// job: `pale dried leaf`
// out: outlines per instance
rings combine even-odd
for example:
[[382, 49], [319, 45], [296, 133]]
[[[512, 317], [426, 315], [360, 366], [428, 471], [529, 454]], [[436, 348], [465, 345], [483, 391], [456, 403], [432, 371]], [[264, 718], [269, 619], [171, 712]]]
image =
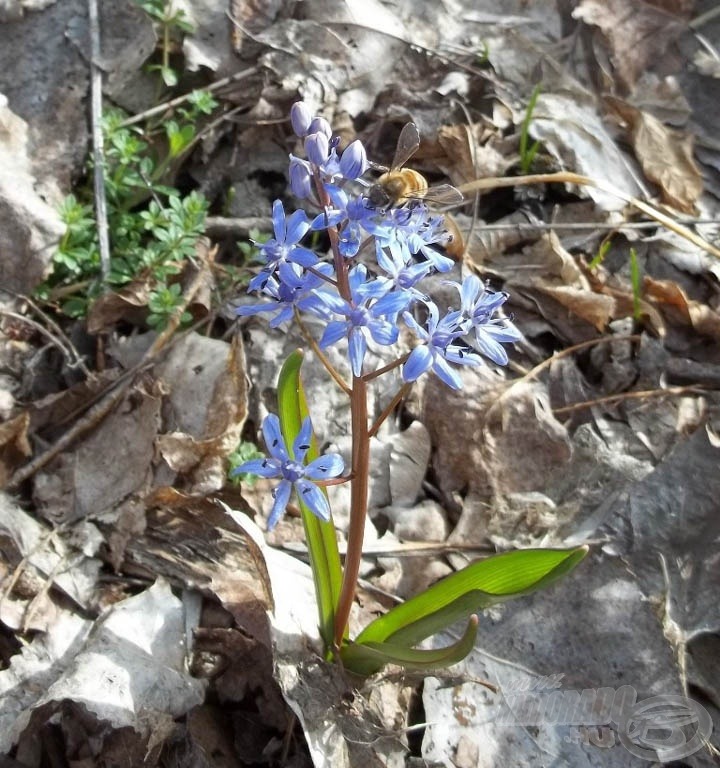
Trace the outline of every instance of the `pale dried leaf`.
[[693, 157], [693, 135], [670, 129], [648, 112], [641, 111], [618, 99], [613, 99], [608, 102], [629, 125], [633, 145], [644, 172], [648, 179], [659, 185], [664, 202], [686, 213], [696, 213], [695, 206], [703, 190], [703, 181], [701, 173]]
[[642, 0], [582, 0], [573, 13], [574, 18], [599, 27], [608, 40], [612, 60], [620, 80], [627, 88], [631, 88], [641, 73], [652, 66], [666, 51], [670, 44], [684, 32], [686, 25], [680, 19], [661, 10]]

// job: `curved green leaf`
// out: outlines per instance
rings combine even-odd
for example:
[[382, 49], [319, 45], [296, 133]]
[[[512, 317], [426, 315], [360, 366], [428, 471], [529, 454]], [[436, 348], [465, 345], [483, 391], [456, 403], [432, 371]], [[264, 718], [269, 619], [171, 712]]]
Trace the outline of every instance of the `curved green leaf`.
[[450, 666], [463, 660], [473, 649], [477, 633], [478, 619], [477, 615], [471, 615], [465, 632], [458, 642], [440, 649], [415, 649], [392, 643], [371, 642], [362, 644], [353, 643], [343, 646], [340, 654], [343, 665], [350, 671], [356, 674], [365, 676], [375, 673], [387, 664], [395, 664], [410, 670], [434, 670]]
[[[324, 522], [314, 515], [308, 507], [299, 500], [315, 587], [318, 607], [320, 632], [327, 648], [332, 647], [334, 631], [334, 610], [338, 600], [342, 581], [341, 562], [333, 522]], [[303, 358], [302, 350], [296, 350], [286, 360], [279, 375], [277, 391], [279, 417], [284, 439], [290, 451], [304, 419], [309, 413], [300, 378], [300, 369]], [[319, 456], [316, 439], [313, 433], [306, 459], [308, 463]]]
[[395, 645], [412, 647], [427, 637], [445, 629], [461, 618], [497, 603], [530, 593], [553, 583], [573, 569], [587, 554], [588, 548], [584, 546], [570, 550], [538, 549], [520, 550], [496, 555], [474, 563], [436, 583], [424, 592], [395, 607], [366, 627], [355, 640], [359, 644], [390, 642]]

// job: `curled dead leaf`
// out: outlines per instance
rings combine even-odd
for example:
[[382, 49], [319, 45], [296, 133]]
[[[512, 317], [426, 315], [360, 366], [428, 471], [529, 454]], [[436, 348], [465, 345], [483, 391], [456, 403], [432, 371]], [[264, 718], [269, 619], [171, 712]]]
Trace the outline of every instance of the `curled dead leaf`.
[[628, 124], [632, 143], [637, 157], [647, 178], [658, 185], [664, 202], [686, 213], [695, 213], [695, 205], [703, 190], [703, 181], [701, 173], [693, 157], [694, 136], [669, 128], [656, 118], [647, 112], [642, 111], [619, 99], [612, 98], [605, 101]]

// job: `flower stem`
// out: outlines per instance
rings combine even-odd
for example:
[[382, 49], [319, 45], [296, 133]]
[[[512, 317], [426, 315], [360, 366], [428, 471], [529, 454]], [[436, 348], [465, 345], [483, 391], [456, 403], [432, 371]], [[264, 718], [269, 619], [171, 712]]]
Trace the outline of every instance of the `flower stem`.
[[354, 600], [361, 561], [364, 530], [368, 504], [368, 486], [370, 447], [370, 439], [368, 428], [367, 386], [362, 377], [354, 377], [351, 398], [352, 464], [353, 479], [351, 489], [351, 505], [346, 558], [345, 559], [342, 585], [335, 615], [335, 646], [340, 647], [346, 630], [352, 605]]

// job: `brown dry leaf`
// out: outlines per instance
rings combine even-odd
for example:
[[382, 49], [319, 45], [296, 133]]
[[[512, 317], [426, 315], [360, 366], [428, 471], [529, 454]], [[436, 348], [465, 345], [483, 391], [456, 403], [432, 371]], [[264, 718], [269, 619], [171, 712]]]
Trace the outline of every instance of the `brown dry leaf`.
[[29, 408], [31, 423], [31, 428], [33, 432], [41, 429], [62, 427], [89, 408], [97, 399], [120, 375], [120, 370], [116, 368], [109, 368], [99, 372], [94, 372], [92, 377], [76, 384], [62, 392], [54, 393], [32, 403]]
[[30, 418], [29, 412], [25, 411], [13, 418], [0, 424], [0, 488], [3, 488], [15, 469], [23, 463], [25, 459], [32, 455], [32, 451], [27, 434]]
[[701, 173], [693, 157], [694, 136], [686, 133], [670, 129], [649, 113], [639, 110], [623, 101], [614, 98], [605, 100], [622, 118], [629, 125], [632, 143], [637, 157], [647, 178], [659, 185], [663, 201], [683, 212], [692, 214], [696, 212], [695, 205], [703, 190], [703, 181]]
[[670, 44], [685, 31], [686, 25], [683, 21], [641, 0], [582, 0], [573, 13], [573, 17], [600, 28], [608, 41], [612, 60], [619, 78], [628, 89], [632, 88], [639, 76], [665, 54]]
[[660, 309], [685, 325], [692, 327], [699, 334], [716, 339], [720, 339], [720, 315], [705, 304], [688, 298], [684, 291], [674, 281], [664, 280], [656, 280], [646, 276], [643, 282], [645, 298], [658, 304]]
[[437, 143], [448, 159], [436, 159], [437, 164], [451, 179], [454, 184], [461, 185], [482, 177], [502, 177], [511, 163], [500, 152], [487, 143], [481, 143], [484, 139], [482, 126], [476, 124], [472, 126], [463, 125], [441, 126], [438, 131]]
[[150, 285], [148, 280], [137, 280], [116, 291], [105, 293], [94, 302], [89, 311], [87, 320], [89, 333], [94, 334], [99, 333], [111, 327], [120, 320], [125, 320], [136, 325], [142, 324], [147, 314], [147, 307], [150, 291]]
[[565, 286], [557, 286], [543, 285], [539, 286], [542, 292], [549, 296], [575, 315], [585, 320], [599, 331], [604, 331], [611, 320], [618, 316], [617, 306], [613, 297], [595, 293], [591, 291]]
[[212, 591], [235, 619], [238, 625], [258, 640], [269, 642], [269, 631], [266, 613], [274, 607], [270, 578], [264, 556], [253, 539], [212, 501], [182, 493], [172, 488], [162, 487], [145, 500], [148, 507], [154, 507], [147, 514], [147, 526], [144, 534], [128, 541], [124, 571], [146, 575], [162, 575], [174, 582]]
[[131, 495], [143, 492], [151, 481], [155, 439], [158, 431], [162, 401], [157, 385], [147, 391], [140, 384], [128, 392], [120, 404], [73, 449], [62, 453], [35, 476], [34, 499], [40, 514], [55, 524], [66, 523], [90, 516], [95, 517], [109, 513]]
[[191, 475], [192, 492], [201, 495], [217, 491], [225, 484], [226, 457], [237, 447], [247, 415], [248, 388], [245, 367], [245, 357], [241, 336], [236, 334], [229, 348], [224, 372], [217, 378], [207, 411], [201, 439], [184, 432], [175, 432], [158, 436], [157, 445], [164, 459], [172, 469], [178, 472]]

